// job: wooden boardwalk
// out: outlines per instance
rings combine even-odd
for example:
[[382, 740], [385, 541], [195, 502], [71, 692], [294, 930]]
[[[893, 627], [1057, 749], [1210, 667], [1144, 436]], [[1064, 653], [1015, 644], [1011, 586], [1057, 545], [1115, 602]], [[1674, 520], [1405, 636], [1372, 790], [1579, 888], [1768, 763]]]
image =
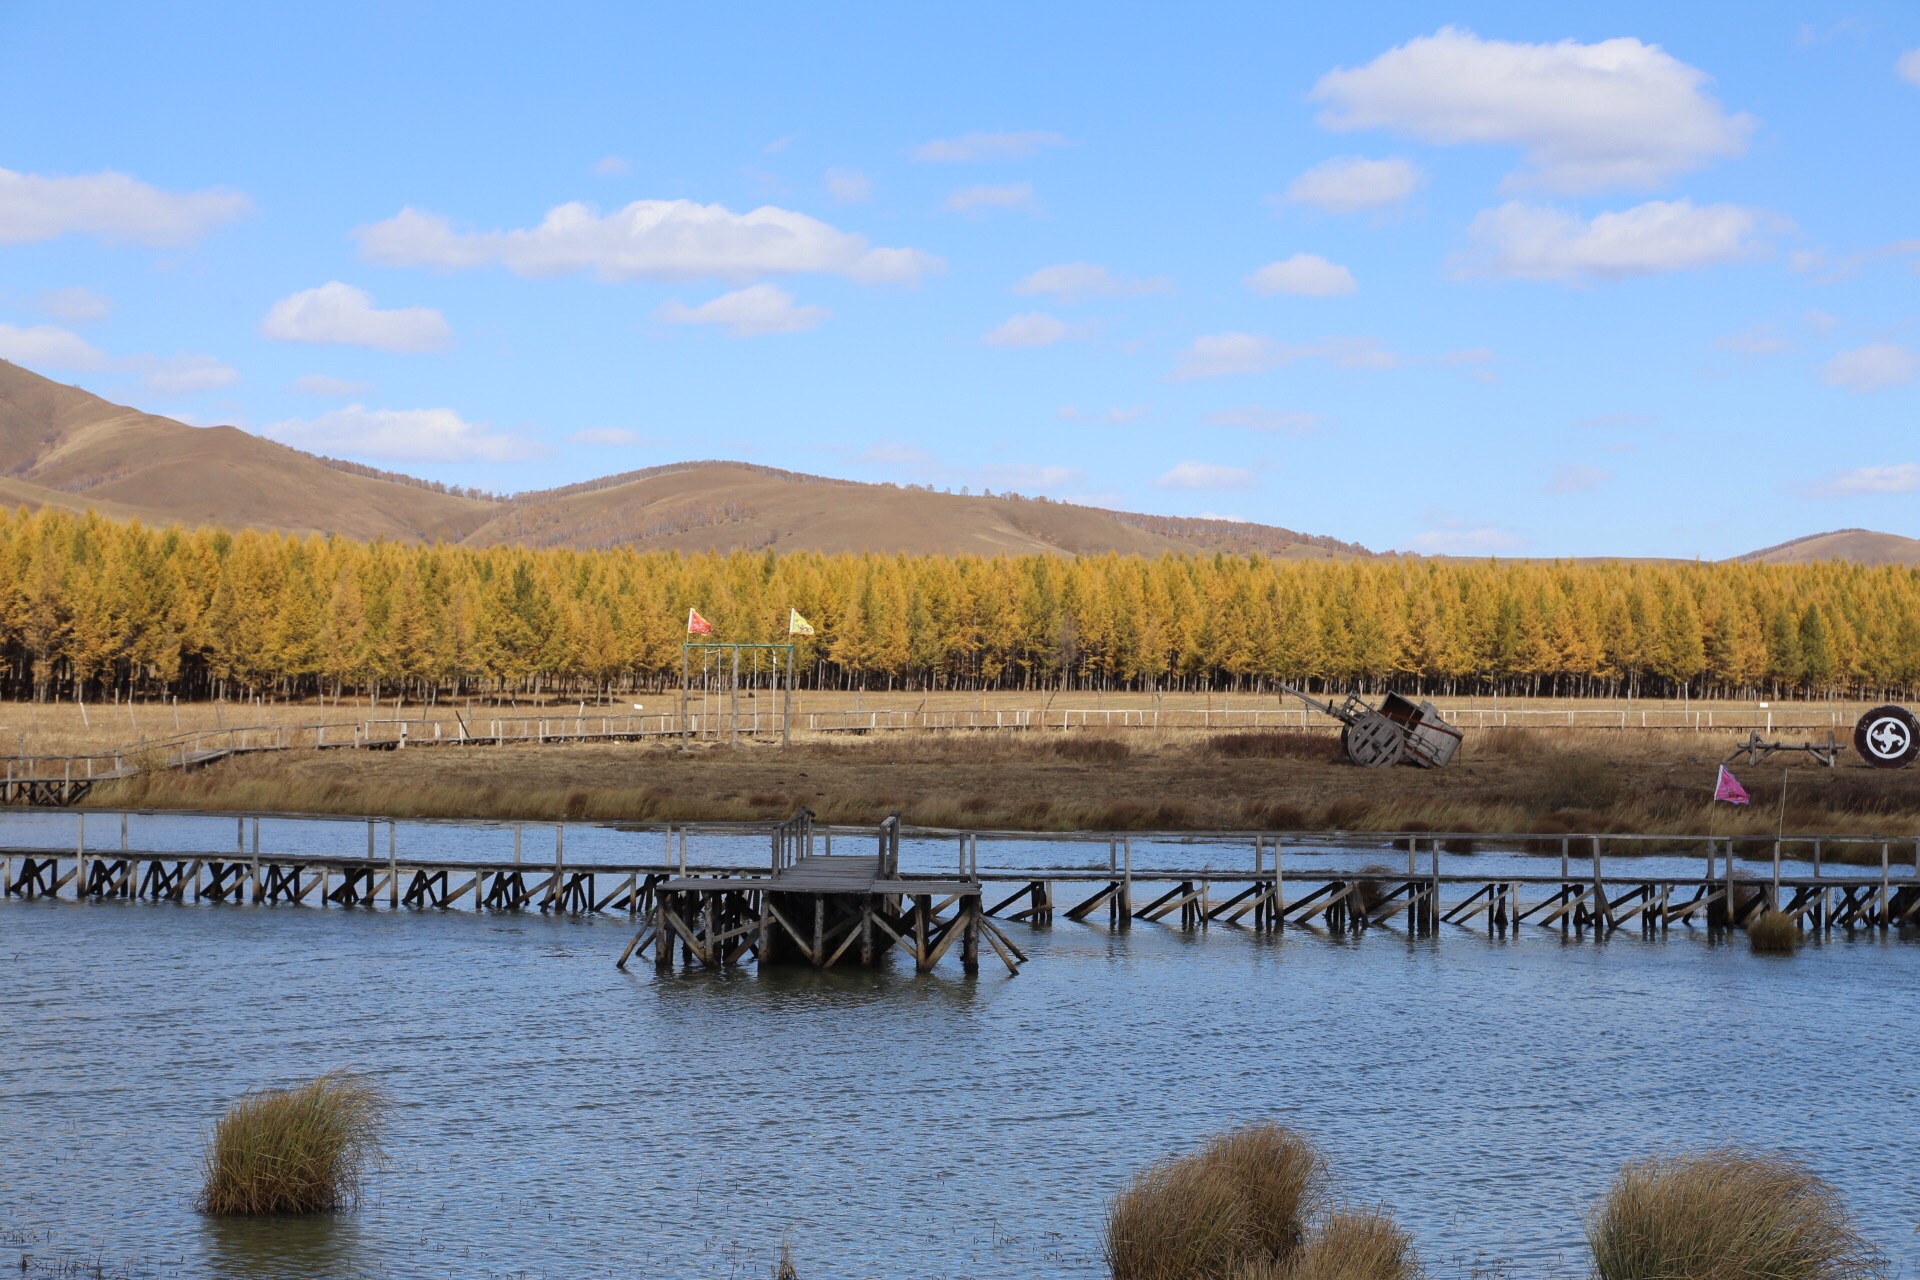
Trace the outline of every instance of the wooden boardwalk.
[[[984, 947], [1015, 972], [1026, 958], [1005, 927], [1073, 923], [1276, 932], [1299, 927], [1351, 934], [1386, 928], [1419, 936], [1459, 928], [1509, 935], [1525, 926], [1602, 939], [1624, 929], [1655, 938], [1676, 929], [1717, 934], [1768, 910], [1781, 911], [1811, 935], [1920, 929], [1920, 842], [1834, 838], [1798, 843], [1814, 857], [1811, 873], [1783, 865], [1778, 844], [1772, 870], [1736, 867], [1725, 839], [1712, 842], [1699, 870], [1676, 875], [1624, 850], [1674, 839], [1612, 835], [1545, 838], [1559, 853], [1509, 859], [1497, 870], [1475, 855], [1446, 858], [1443, 845], [1466, 837], [1336, 833], [1212, 833], [1159, 839], [1209, 843], [1210, 856], [1242, 840], [1250, 856], [1245, 866], [1134, 867], [1134, 833], [1037, 834], [907, 830], [891, 819], [879, 828], [817, 827], [804, 811], [785, 824], [620, 825], [622, 835], [664, 841], [656, 861], [570, 863], [559, 827], [550, 859], [522, 859], [517, 828], [512, 861], [402, 854], [394, 822], [366, 819], [363, 846], [354, 822], [330, 821], [331, 853], [293, 853], [261, 847], [260, 821], [299, 821], [300, 815], [229, 815], [236, 836], [230, 849], [143, 849], [131, 841], [129, 820], [167, 816], [83, 811], [63, 814], [77, 828], [71, 849], [0, 846], [0, 899], [129, 900], [321, 908], [517, 911], [627, 915], [638, 927], [619, 963], [646, 954], [663, 970], [678, 962], [716, 968], [744, 963], [877, 964], [897, 950], [927, 971], [951, 952], [972, 969]], [[979, 866], [981, 838], [1105, 849], [1107, 866]], [[759, 861], [690, 862], [687, 845], [713, 837], [767, 840]], [[902, 871], [902, 836], [922, 847], [951, 841], [950, 870]], [[1479, 844], [1539, 849], [1542, 836], [1472, 836]], [[1333, 855], [1362, 852], [1405, 862], [1352, 867]], [[501, 824], [439, 824], [474, 829], [498, 840]], [[1848, 847], [1855, 862], [1835, 870], [1831, 858]], [[118, 819], [118, 840], [99, 845]]]

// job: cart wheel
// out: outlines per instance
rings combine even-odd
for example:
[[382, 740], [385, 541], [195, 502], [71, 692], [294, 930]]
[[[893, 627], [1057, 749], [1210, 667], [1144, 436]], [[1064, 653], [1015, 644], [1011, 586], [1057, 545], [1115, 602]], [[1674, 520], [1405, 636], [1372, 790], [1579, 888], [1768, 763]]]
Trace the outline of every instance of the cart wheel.
[[1867, 764], [1874, 767], [1892, 769], [1906, 767], [1920, 754], [1920, 727], [1912, 713], [1897, 705], [1883, 705], [1867, 711], [1856, 724], [1852, 739], [1854, 748]]
[[1401, 758], [1405, 738], [1400, 727], [1383, 715], [1373, 713], [1357, 718], [1342, 734], [1348, 757], [1356, 764], [1370, 769], [1395, 765]]

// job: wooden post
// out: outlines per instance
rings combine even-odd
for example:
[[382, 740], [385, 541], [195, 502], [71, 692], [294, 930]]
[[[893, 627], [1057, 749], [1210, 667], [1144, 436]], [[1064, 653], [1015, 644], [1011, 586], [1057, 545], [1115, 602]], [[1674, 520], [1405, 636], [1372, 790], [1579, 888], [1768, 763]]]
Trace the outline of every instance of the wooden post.
[[389, 907], [398, 909], [400, 893], [397, 872], [397, 822], [389, 820]]
[[[77, 821], [76, 859], [76, 901], [85, 897], [86, 861], [84, 827], [85, 813], [79, 811], [76, 815]], [[55, 882], [57, 895], [58, 878], [56, 872]]]
[[[790, 643], [787, 647], [787, 674], [783, 696], [781, 716], [781, 745], [783, 750], [789, 746], [794, 670], [795, 648]], [[776, 653], [776, 680], [778, 677], [778, 657]]]
[[[688, 646], [683, 643], [681, 674], [681, 680], [678, 697], [678, 713], [680, 746], [682, 750], [686, 750], [688, 738]], [[661, 920], [664, 929], [664, 913]]]
[[1879, 926], [1883, 933], [1888, 931], [1891, 913], [1890, 874], [1890, 844], [1882, 842], [1882, 873], [1880, 895]]
[[737, 645], [732, 648], [731, 677], [729, 691], [729, 748], [737, 748], [738, 730], [738, 692], [739, 670], [739, 649]]
[[1120, 923], [1122, 928], [1130, 928], [1132, 916], [1131, 899], [1131, 836], [1123, 836], [1122, 840], [1123, 862], [1123, 883], [1121, 897]]
[[1274, 900], [1272, 906], [1272, 918], [1275, 930], [1284, 931], [1286, 906], [1284, 895], [1283, 848], [1281, 839], [1276, 835], [1273, 842], [1274, 864]]

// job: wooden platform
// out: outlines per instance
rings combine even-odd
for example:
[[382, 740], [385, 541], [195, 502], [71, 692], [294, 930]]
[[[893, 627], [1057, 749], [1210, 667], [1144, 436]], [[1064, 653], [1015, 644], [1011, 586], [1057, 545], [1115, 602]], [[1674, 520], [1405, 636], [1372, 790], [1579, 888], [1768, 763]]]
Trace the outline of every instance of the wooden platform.
[[[302, 840], [332, 853], [287, 853], [261, 847], [261, 821], [298, 819], [290, 814], [220, 815], [235, 824], [227, 849], [140, 848], [131, 838], [130, 812], [64, 812], [75, 837], [67, 850], [5, 846], [6, 819], [0, 816], [0, 900], [136, 900], [299, 907], [620, 913], [639, 926], [620, 963], [645, 953], [658, 965], [877, 964], [898, 950], [926, 971], [951, 952], [970, 968], [985, 947], [1015, 971], [1026, 958], [1002, 926], [1050, 927], [1058, 920], [1123, 929], [1142, 924], [1203, 932], [1217, 926], [1270, 934], [1301, 926], [1349, 934], [1386, 928], [1430, 936], [1452, 926], [1515, 934], [1523, 925], [1601, 939], [1626, 928], [1654, 938], [1677, 928], [1717, 934], [1765, 910], [1780, 911], [1810, 935], [1920, 928], [1920, 841], [1846, 837], [1741, 843], [1747, 853], [1772, 847], [1772, 874], [1750, 862], [1736, 870], [1727, 837], [1694, 842], [1711, 852], [1691, 871], [1675, 874], [1672, 854], [1658, 873], [1632, 849], [1672, 849], [1675, 837], [1212, 832], [1206, 857], [1224, 858], [1229, 842], [1244, 841], [1245, 863], [1135, 868], [1133, 833], [908, 832], [921, 842], [950, 841], [954, 853], [945, 871], [902, 872], [898, 820], [874, 828], [816, 827], [805, 812], [786, 823], [620, 825], [619, 831], [663, 852], [657, 862], [572, 864], [565, 855], [565, 827], [555, 829], [551, 856], [538, 861], [512, 861], [419, 856], [401, 849], [397, 823], [313, 819]], [[979, 867], [979, 843], [996, 838], [1071, 847], [1079, 866]], [[1445, 845], [1467, 840], [1533, 851], [1524, 866], [1445, 854]], [[689, 862], [687, 837], [727, 836], [732, 857], [722, 862]], [[1329, 845], [1403, 864], [1354, 866], [1330, 857]], [[764, 857], [749, 864], [738, 853], [742, 837], [769, 840]], [[1811, 872], [1781, 862], [1787, 846], [1811, 860]], [[1851, 846], [1848, 867], [1822, 863], [1838, 846]], [[1086, 866], [1089, 845], [1100, 845], [1106, 866]], [[469, 824], [497, 841], [502, 823]], [[1159, 842], [1196, 839], [1165, 832]]]

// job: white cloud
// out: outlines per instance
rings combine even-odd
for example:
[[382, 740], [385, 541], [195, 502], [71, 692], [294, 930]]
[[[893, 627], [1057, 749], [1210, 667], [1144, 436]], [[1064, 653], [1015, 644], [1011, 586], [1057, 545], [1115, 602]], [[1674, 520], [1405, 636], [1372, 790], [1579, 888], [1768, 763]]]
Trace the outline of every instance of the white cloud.
[[1228, 491], [1249, 489], [1255, 484], [1252, 471], [1241, 468], [1188, 460], [1175, 465], [1155, 480], [1156, 486], [1164, 489], [1186, 491]]
[[1133, 279], [1121, 276], [1100, 265], [1083, 262], [1073, 262], [1042, 267], [1013, 285], [1012, 292], [1024, 296], [1053, 295], [1066, 304], [1092, 299], [1165, 293], [1172, 288], [1171, 278], [1165, 276]]
[[1920, 371], [1920, 352], [1892, 343], [1871, 344], [1834, 355], [1821, 367], [1821, 377], [1827, 384], [1860, 393], [1879, 391], [1911, 382]]
[[0, 357], [14, 363], [38, 369], [85, 371], [105, 368], [109, 362], [105, 354], [72, 332], [52, 325], [21, 327], [0, 322]]
[[1802, 317], [1803, 323], [1818, 333], [1829, 333], [1841, 324], [1840, 318], [1830, 313], [1815, 309], [1809, 309]]
[[1762, 357], [1778, 354], [1787, 350], [1791, 345], [1773, 326], [1766, 324], [1756, 324], [1744, 330], [1717, 338], [1713, 344], [1716, 349], [1751, 357]]
[[1456, 521], [1447, 521], [1440, 527], [1419, 532], [1409, 539], [1407, 549], [1426, 555], [1489, 556], [1521, 549], [1526, 545], [1525, 540], [1514, 533], [1492, 525], [1475, 526]]
[[974, 132], [958, 138], [934, 140], [916, 146], [910, 153], [911, 158], [920, 162], [943, 163], [960, 163], [1027, 156], [1044, 149], [1066, 145], [1068, 140], [1062, 134], [1046, 131], [1016, 131], [1012, 132]]
[[292, 389], [303, 394], [332, 398], [346, 398], [365, 395], [374, 389], [370, 384], [342, 379], [327, 375], [311, 374], [297, 377], [292, 384]]
[[1209, 413], [1204, 420], [1210, 424], [1236, 427], [1266, 433], [1297, 435], [1309, 433], [1325, 420], [1323, 415], [1298, 411], [1273, 410], [1257, 405], [1246, 405]]
[[1652, 201], [1622, 211], [1602, 213], [1587, 221], [1558, 209], [1512, 202], [1479, 213], [1467, 229], [1471, 247], [1454, 262], [1460, 274], [1579, 283], [1594, 280], [1616, 280], [1714, 265], [1750, 258], [1766, 250], [1760, 236], [1761, 217], [1754, 211], [1727, 203], [1697, 207], [1684, 199], [1676, 201]]
[[572, 433], [567, 437], [570, 443], [602, 447], [632, 447], [659, 442], [642, 437], [638, 432], [625, 428], [586, 428]]
[[1566, 464], [1555, 468], [1547, 490], [1551, 494], [1570, 494], [1592, 492], [1614, 479], [1613, 473], [1602, 468], [1580, 464]]
[[238, 372], [215, 357], [181, 354], [169, 357], [141, 356], [129, 357], [117, 363], [122, 367], [139, 374], [147, 387], [153, 391], [169, 394], [190, 394], [232, 385], [239, 380]]
[[1529, 168], [1509, 179], [1510, 184], [1586, 193], [1616, 187], [1651, 187], [1721, 157], [1741, 154], [1756, 122], [1744, 114], [1729, 115], [1704, 90], [1711, 77], [1660, 49], [1631, 38], [1540, 45], [1481, 39], [1470, 31], [1449, 27], [1389, 50], [1361, 68], [1331, 70], [1308, 95], [1325, 105], [1318, 122], [1337, 131], [1383, 128], [1436, 144], [1494, 144], [1521, 148]]
[[1041, 311], [1014, 315], [983, 335], [981, 340], [985, 345], [1028, 348], [1050, 345], [1073, 336], [1073, 328], [1057, 318]]
[[1497, 356], [1493, 349], [1485, 346], [1460, 349], [1445, 353], [1440, 358], [1440, 364], [1447, 366], [1462, 366], [1490, 364], [1496, 361]]
[[796, 306], [793, 296], [775, 285], [763, 283], [723, 294], [695, 307], [689, 307], [678, 300], [672, 300], [655, 309], [654, 318], [667, 323], [725, 325], [731, 337], [737, 338], [801, 332], [815, 328], [831, 314], [827, 308], [809, 305]]
[[988, 209], [1003, 209], [1035, 211], [1038, 207], [1031, 182], [1022, 182], [1008, 184], [984, 184], [957, 189], [948, 195], [944, 206], [951, 212], [970, 213]]
[[175, 247], [188, 244], [216, 226], [250, 212], [252, 202], [242, 193], [222, 188], [186, 193], [168, 193], [124, 174], [107, 171], [92, 175], [49, 177], [0, 169], [0, 243], [22, 243], [55, 238], [68, 233], [91, 234], [109, 243], [131, 243], [154, 247]]
[[762, 154], [777, 154], [786, 150], [795, 139], [798, 134], [789, 134], [775, 139], [764, 145], [762, 149]]
[[1199, 336], [1181, 356], [1172, 376], [1176, 381], [1259, 373], [1287, 366], [1303, 360], [1322, 359], [1340, 368], [1351, 370], [1382, 370], [1398, 367], [1402, 362], [1399, 356], [1383, 348], [1375, 338], [1335, 338], [1307, 344], [1284, 344], [1262, 335], [1234, 332]]
[[531, 441], [464, 421], [452, 409], [370, 410], [356, 403], [309, 420], [288, 419], [265, 427], [260, 434], [297, 448], [334, 456], [355, 456], [390, 461], [451, 463], [477, 461], [503, 462], [526, 458], [538, 451]]
[[916, 249], [870, 247], [864, 236], [840, 231], [807, 215], [768, 205], [739, 215], [720, 205], [643, 199], [604, 217], [578, 201], [552, 208], [537, 227], [494, 232], [456, 231], [448, 218], [407, 207], [392, 218], [356, 231], [363, 258], [382, 265], [468, 269], [496, 263], [521, 276], [537, 277], [589, 272], [604, 280], [724, 278], [743, 281], [762, 276], [807, 273], [843, 275], [860, 283], [911, 283], [943, 266], [939, 258]]
[[1081, 470], [1069, 466], [1036, 464], [1000, 464], [981, 467], [977, 472], [980, 479], [990, 487], [1030, 491], [1057, 490], [1063, 486], [1079, 482], [1085, 476]]
[[367, 292], [335, 280], [319, 287], [298, 292], [273, 303], [262, 324], [263, 335], [277, 340], [323, 344], [355, 345], [394, 352], [422, 352], [446, 347], [451, 333], [441, 312], [424, 306], [379, 310]]
[[931, 455], [916, 446], [899, 442], [886, 441], [873, 444], [855, 456], [858, 461], [874, 466], [924, 468], [934, 464], [935, 460]]
[[104, 319], [112, 309], [111, 298], [81, 286], [41, 292], [36, 299], [37, 309], [67, 323], [85, 323]]
[[70, 331], [51, 325], [21, 327], [0, 323], [0, 358], [40, 370], [129, 373], [138, 376], [149, 390], [166, 394], [188, 394], [234, 384], [239, 378], [237, 371], [213, 357], [185, 354], [163, 357], [143, 353], [114, 359]]
[[1896, 59], [1895, 68], [1900, 78], [1915, 86], [1920, 88], [1920, 47], [1903, 53]]
[[1327, 212], [1342, 214], [1376, 209], [1401, 202], [1418, 190], [1426, 178], [1414, 163], [1404, 158], [1370, 159], [1359, 156], [1342, 156], [1323, 161], [1299, 175], [1287, 187], [1282, 198], [1287, 203], [1312, 205]]
[[1267, 264], [1246, 277], [1246, 286], [1265, 296], [1280, 294], [1323, 298], [1347, 296], [1357, 292], [1357, 284], [1348, 268], [1314, 254], [1297, 253], [1287, 259]]
[[868, 203], [872, 198], [872, 180], [863, 172], [835, 167], [827, 170], [824, 181], [829, 197], [841, 203]]
[[614, 155], [609, 155], [596, 162], [592, 167], [592, 171], [597, 175], [605, 177], [617, 177], [627, 175], [630, 167], [627, 159]]
[[1094, 414], [1082, 412], [1077, 406], [1068, 405], [1060, 408], [1056, 415], [1060, 420], [1082, 422], [1100, 421], [1112, 425], [1127, 425], [1145, 418], [1152, 410], [1152, 405], [1111, 406], [1102, 413]]
[[1907, 463], [1894, 465], [1865, 467], [1832, 474], [1807, 489], [1807, 496], [1824, 498], [1897, 494], [1920, 492], [1920, 464]]

